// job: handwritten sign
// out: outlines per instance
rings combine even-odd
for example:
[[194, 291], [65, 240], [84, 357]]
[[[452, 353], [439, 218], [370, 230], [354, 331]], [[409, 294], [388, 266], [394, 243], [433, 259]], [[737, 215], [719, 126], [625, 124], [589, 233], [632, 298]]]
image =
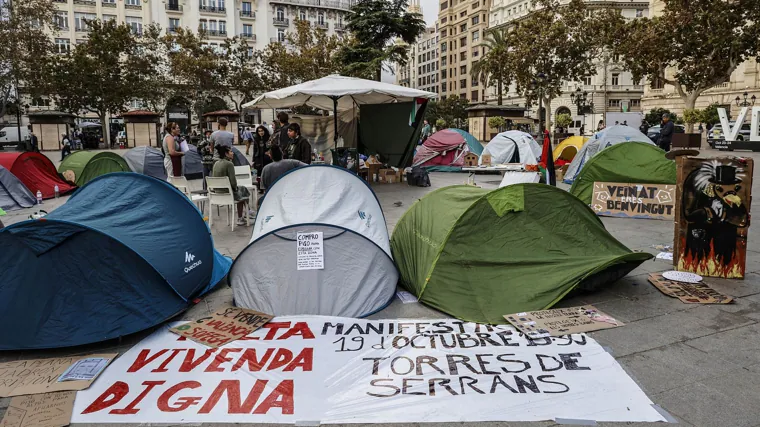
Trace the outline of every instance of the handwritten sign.
[[14, 397], [11, 401], [0, 424], [0, 427], [62, 427], [70, 424], [76, 392], [72, 391], [58, 392]]
[[666, 279], [661, 274], [653, 273], [649, 275], [648, 280], [664, 294], [678, 299], [687, 304], [728, 304], [734, 302], [733, 298], [722, 294], [714, 290], [704, 283], [693, 283], [679, 282]]
[[118, 354], [96, 354], [98, 355], [76, 356], [45, 359], [23, 360], [4, 363], [0, 364], [0, 397], [6, 397], [69, 390], [82, 390], [88, 388], [97, 375], [89, 380], [82, 380], [59, 382], [59, 377], [72, 365], [81, 360], [91, 358], [103, 358], [111, 362]]
[[676, 186], [665, 184], [640, 184], [595, 182], [593, 192], [591, 207], [597, 215], [602, 216], [673, 220], [675, 213], [675, 196]]
[[307, 233], [297, 233], [297, 270], [307, 270], [324, 269], [323, 232], [311, 232]]
[[86, 358], [79, 360], [70, 366], [58, 379], [59, 382], [68, 381], [74, 381], [81, 380], [90, 381], [97, 377], [107, 365], [110, 359], [102, 358]]
[[517, 313], [504, 316], [512, 325], [532, 339], [546, 338], [552, 336], [556, 337], [571, 334], [575, 334], [617, 327], [624, 324], [592, 306], [586, 306]]
[[274, 316], [243, 308], [229, 307], [209, 317], [205, 317], [170, 329], [171, 331], [194, 341], [212, 348], [216, 348], [237, 340], [255, 331], [271, 320]]

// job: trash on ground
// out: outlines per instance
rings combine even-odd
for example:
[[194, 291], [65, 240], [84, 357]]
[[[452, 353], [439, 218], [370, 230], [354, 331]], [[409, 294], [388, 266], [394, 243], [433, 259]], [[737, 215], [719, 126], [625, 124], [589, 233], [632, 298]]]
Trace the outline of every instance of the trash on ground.
[[702, 281], [702, 276], [692, 273], [672, 270], [663, 272], [662, 275], [665, 279], [679, 282], [694, 283], [698, 283]]
[[419, 302], [417, 298], [412, 294], [406, 291], [397, 291], [396, 295], [403, 304], [414, 303], [415, 303]]
[[673, 253], [671, 252], [661, 252], [656, 255], [656, 259], [671, 261], [673, 260]]

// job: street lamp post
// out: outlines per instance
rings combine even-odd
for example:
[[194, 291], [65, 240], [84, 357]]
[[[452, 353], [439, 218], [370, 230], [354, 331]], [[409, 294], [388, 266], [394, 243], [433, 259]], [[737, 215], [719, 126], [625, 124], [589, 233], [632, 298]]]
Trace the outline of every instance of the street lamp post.
[[589, 108], [593, 111], [594, 106], [593, 99], [589, 101], [588, 98], [588, 92], [584, 91], [581, 91], [580, 87], [578, 87], [575, 92], [570, 94], [571, 100], [576, 106], [578, 114], [582, 114], [583, 128], [585, 131], [585, 118], [586, 112]]
[[755, 95], [751, 95], [753, 96], [748, 100], [748, 92], [745, 91], [743, 94], [743, 100], [738, 95], [735, 99], [736, 105], [739, 107], [745, 107], [754, 106], [756, 99], [757, 99]]

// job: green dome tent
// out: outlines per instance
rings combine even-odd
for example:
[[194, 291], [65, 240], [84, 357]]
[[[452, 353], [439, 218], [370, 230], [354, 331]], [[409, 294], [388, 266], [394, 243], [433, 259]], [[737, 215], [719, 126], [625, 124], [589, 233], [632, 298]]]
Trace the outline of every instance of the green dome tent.
[[504, 314], [550, 308], [575, 287], [593, 288], [617, 280], [651, 257], [649, 253], [635, 253], [613, 238], [590, 208], [568, 193], [553, 187], [540, 184], [516, 184], [491, 191], [469, 186], [451, 186], [432, 192], [415, 203], [402, 217], [395, 229], [391, 241], [392, 252], [400, 271], [402, 285], [418, 297], [422, 303], [466, 321], [495, 324], [505, 324]]
[[569, 192], [587, 204], [591, 204], [593, 186], [594, 182], [639, 183], [662, 184], [676, 184], [676, 167], [675, 162], [666, 158], [663, 150], [653, 145], [642, 142], [628, 142], [610, 146], [589, 159], [582, 167]]
[[79, 151], [73, 153], [65, 158], [58, 168], [59, 173], [69, 170], [73, 171], [75, 175], [76, 185], [81, 187], [93, 179], [101, 175], [114, 172], [131, 172], [132, 170], [122, 156], [111, 152], [101, 152]]

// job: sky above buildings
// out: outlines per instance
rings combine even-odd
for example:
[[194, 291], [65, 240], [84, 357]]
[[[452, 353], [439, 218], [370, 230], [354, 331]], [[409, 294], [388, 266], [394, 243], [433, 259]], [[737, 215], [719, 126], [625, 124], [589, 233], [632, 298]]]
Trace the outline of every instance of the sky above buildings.
[[[420, 0], [420, 3], [422, 10], [424, 18], [428, 27], [434, 26], [437, 18], [438, 10], [438, 0]], [[387, 70], [383, 70], [381, 78], [382, 82], [395, 83], [395, 75]]]

